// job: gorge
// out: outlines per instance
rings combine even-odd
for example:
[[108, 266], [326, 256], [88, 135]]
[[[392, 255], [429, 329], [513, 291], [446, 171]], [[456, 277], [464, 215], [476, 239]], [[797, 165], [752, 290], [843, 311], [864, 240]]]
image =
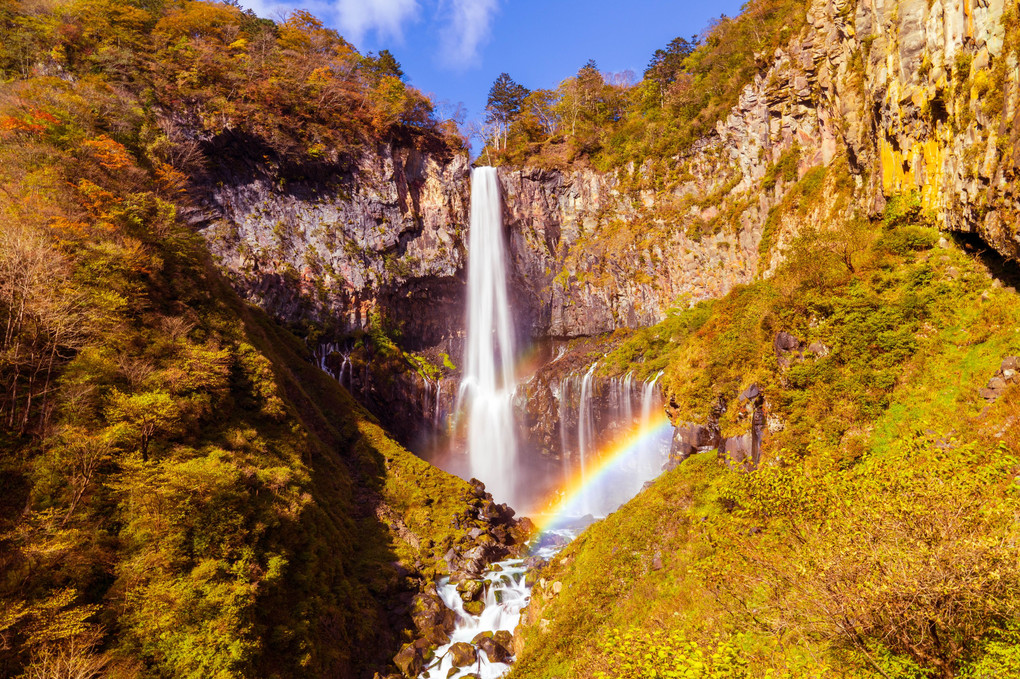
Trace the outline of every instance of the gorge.
[[1020, 267], [1017, 181], [1020, 168], [1020, 8], [1015, 0], [753, 0], [691, 39], [673, 39], [633, 81], [587, 64], [551, 89], [528, 90], [503, 73], [477, 148], [387, 53], [367, 53], [303, 10], [268, 20], [235, 4], [197, 0], [0, 0], [0, 677], [374, 677], [378, 679], [898, 678], [977, 679], [1020, 676]]

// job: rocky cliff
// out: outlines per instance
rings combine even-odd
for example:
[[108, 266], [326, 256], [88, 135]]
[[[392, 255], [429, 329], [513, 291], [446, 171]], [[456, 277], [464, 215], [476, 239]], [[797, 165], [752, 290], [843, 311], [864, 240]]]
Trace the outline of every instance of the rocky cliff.
[[[1010, 124], [1017, 106], [1017, 11], [999, 0], [907, 0], [899, 2], [812, 0], [805, 27], [775, 54], [757, 55], [760, 69], [713, 135], [695, 144], [685, 154], [601, 173], [591, 169], [500, 168], [507, 238], [513, 262], [512, 295], [522, 338], [571, 338], [654, 324], [674, 308], [727, 294], [733, 287], [773, 273], [802, 225], [854, 213], [876, 215], [891, 196], [903, 196], [942, 229], [974, 233], [1005, 257], [1020, 258], [1016, 216], [1017, 130]], [[470, 173], [466, 157], [394, 144], [378, 146], [344, 167], [277, 163], [249, 143], [240, 153], [235, 139], [210, 151], [213, 169], [201, 193], [203, 232], [241, 294], [283, 320], [316, 322], [338, 339], [379, 319], [405, 350], [443, 352], [458, 360], [462, 335]], [[817, 169], [833, 165], [863, 200], [810, 210], [795, 209]], [[377, 403], [429, 402], [414, 386], [436, 378], [421, 374], [418, 380], [366, 375], [360, 390]], [[423, 418], [436, 410], [423, 405]]]
[[250, 148], [238, 149], [238, 140], [219, 140], [218, 147], [230, 147], [233, 156], [224, 161], [217, 147], [209, 150], [214, 159], [208, 180], [200, 192], [204, 223], [203, 235], [243, 296], [286, 321], [312, 320], [342, 334], [367, 326], [373, 314], [383, 313], [388, 321], [401, 328], [412, 345], [435, 345], [461, 326], [463, 277], [466, 255], [464, 239], [469, 171], [466, 156], [383, 143], [360, 155], [347, 165], [289, 164], [273, 160]]

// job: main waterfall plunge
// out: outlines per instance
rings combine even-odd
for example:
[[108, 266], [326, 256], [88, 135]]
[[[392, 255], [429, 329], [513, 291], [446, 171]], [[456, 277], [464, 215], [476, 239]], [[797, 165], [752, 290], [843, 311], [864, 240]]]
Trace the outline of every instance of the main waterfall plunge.
[[[657, 475], [667, 460], [671, 430], [661, 414], [663, 404], [656, 375], [641, 384], [629, 374], [623, 378], [597, 377], [597, 362], [586, 366], [582, 374], [560, 371], [551, 385], [559, 428], [559, 468], [549, 464], [548, 450], [541, 454], [524, 424], [525, 412], [528, 407], [528, 388], [538, 376], [529, 374], [519, 386], [515, 372], [515, 334], [508, 287], [510, 272], [503, 228], [500, 186], [496, 169], [484, 167], [473, 170], [470, 215], [465, 368], [459, 392], [459, 410], [466, 419], [467, 472], [485, 483], [497, 502], [508, 502], [519, 510], [604, 516], [638, 492], [643, 484]], [[553, 366], [564, 354], [560, 353], [545, 366]], [[654, 433], [647, 432], [654, 420], [658, 424]]]
[[513, 327], [507, 290], [507, 271], [498, 176], [495, 168], [481, 167], [473, 170], [470, 216], [468, 281], [467, 334], [464, 377], [461, 386], [461, 399], [468, 416], [468, 450], [471, 474], [484, 481], [495, 499], [506, 502], [514, 499], [515, 464], [517, 451], [512, 402], [515, 387]]
[[[523, 336], [514, 325], [514, 273], [502, 217], [501, 185], [495, 168], [481, 167], [472, 171], [465, 316], [466, 335], [452, 334], [434, 349], [431, 359], [446, 367], [437, 372], [409, 371], [395, 381], [387, 366], [373, 373], [373, 353], [363, 349], [357, 337], [338, 338], [315, 347], [315, 362], [404, 437], [405, 444], [426, 460], [462, 477], [482, 480], [495, 500], [539, 521], [605, 516], [639, 492], [645, 483], [657, 476], [668, 459], [672, 429], [664, 414], [664, 400], [657, 381], [662, 373], [608, 374], [605, 353], [614, 340], [606, 337], [580, 337], [567, 341]], [[449, 361], [449, 354], [462, 356], [460, 375]], [[425, 315], [442, 311], [427, 308]]]

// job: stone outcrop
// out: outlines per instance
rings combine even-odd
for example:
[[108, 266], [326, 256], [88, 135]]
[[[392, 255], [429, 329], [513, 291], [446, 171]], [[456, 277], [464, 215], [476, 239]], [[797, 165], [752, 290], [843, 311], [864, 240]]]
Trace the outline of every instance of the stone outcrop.
[[1012, 385], [1020, 384], [1020, 359], [1014, 356], [1004, 358], [999, 369], [980, 392], [980, 394], [987, 402], [994, 402]]
[[284, 321], [318, 320], [342, 333], [365, 327], [376, 313], [402, 329], [411, 344], [432, 346], [463, 327], [462, 278], [466, 261], [465, 236], [469, 169], [466, 157], [382, 144], [361, 154], [349, 167], [289, 167], [240, 153], [228, 163], [216, 162], [209, 178], [216, 184], [204, 188], [201, 197], [204, 211], [202, 232], [218, 260], [242, 295]]
[[[1002, 25], [1003, 0], [903, 0], [891, 3], [814, 0], [807, 9], [807, 26], [772, 56], [759, 55], [763, 67], [713, 134], [681, 156], [605, 174], [588, 169], [501, 168], [507, 236], [513, 260], [513, 290], [519, 320], [530, 336], [572, 337], [655, 323], [674, 305], [717, 296], [771, 268], [773, 257], [758, 251], [769, 214], [790, 188], [791, 181], [766, 175], [796, 146], [799, 176], [842, 155], [864, 189], [869, 209], [879, 209], [888, 196], [912, 192], [944, 228], [978, 233], [1006, 257], [1020, 257], [1016, 220], [1017, 129], [1010, 125], [1020, 94], [1017, 82], [1017, 28]], [[217, 165], [203, 194], [203, 233], [243, 294], [283, 319], [331, 319], [340, 331], [363, 327], [377, 311], [398, 322], [409, 345], [431, 346], [462, 332], [469, 169], [466, 157], [381, 144], [345, 168], [289, 168], [264, 162], [256, 153]], [[782, 251], [783, 233], [772, 244]]]

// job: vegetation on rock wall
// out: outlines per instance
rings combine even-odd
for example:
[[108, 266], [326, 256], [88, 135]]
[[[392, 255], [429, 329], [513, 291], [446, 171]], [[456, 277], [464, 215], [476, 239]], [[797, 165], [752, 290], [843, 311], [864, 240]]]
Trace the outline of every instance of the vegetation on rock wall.
[[[721, 402], [725, 407], [719, 422], [724, 437], [747, 432], [752, 422], [736, 397], [753, 384], [764, 394], [767, 428], [761, 469], [749, 475], [732, 469], [714, 450], [688, 459], [607, 519], [591, 527], [542, 571], [515, 677], [598, 676], [896, 677], [1011, 676], [1020, 666], [1014, 643], [1020, 620], [1016, 586], [1020, 452], [1016, 423], [1018, 387], [991, 394], [984, 388], [1005, 358], [1020, 353], [1020, 304], [1008, 273], [1004, 286], [965, 244], [938, 238], [914, 194], [890, 201], [882, 219], [869, 220], [845, 208], [818, 219], [814, 209], [853, 205], [854, 189], [836, 163], [826, 175], [806, 174], [795, 196], [777, 209], [776, 224], [800, 223], [773, 274], [623, 338], [608, 356], [607, 370], [644, 376], [661, 370], [673, 421], [705, 423]], [[776, 339], [787, 332], [795, 343], [792, 349]]]
[[[243, 132], [260, 138], [282, 155], [337, 160], [372, 140], [399, 136], [422, 143], [447, 143], [459, 149], [462, 143], [451, 122], [436, 120], [430, 100], [403, 82], [401, 69], [389, 53], [362, 55], [348, 42], [305, 11], [292, 12], [282, 24], [260, 18], [232, 4], [192, 0], [28, 2], [5, 0], [0, 4], [0, 79], [44, 83], [39, 77], [50, 76], [84, 95], [93, 87], [137, 97], [136, 105], [119, 110], [128, 117], [109, 120], [111, 124], [136, 120], [144, 109], [158, 113], [135, 140], [125, 137], [135, 126], [111, 130], [114, 139], [133, 148], [142, 143], [153, 148], [148, 161], [168, 170], [194, 171], [199, 160], [195, 142], [225, 131]], [[37, 125], [27, 113], [3, 124], [14, 128]], [[39, 112], [48, 113], [44, 102]]]

